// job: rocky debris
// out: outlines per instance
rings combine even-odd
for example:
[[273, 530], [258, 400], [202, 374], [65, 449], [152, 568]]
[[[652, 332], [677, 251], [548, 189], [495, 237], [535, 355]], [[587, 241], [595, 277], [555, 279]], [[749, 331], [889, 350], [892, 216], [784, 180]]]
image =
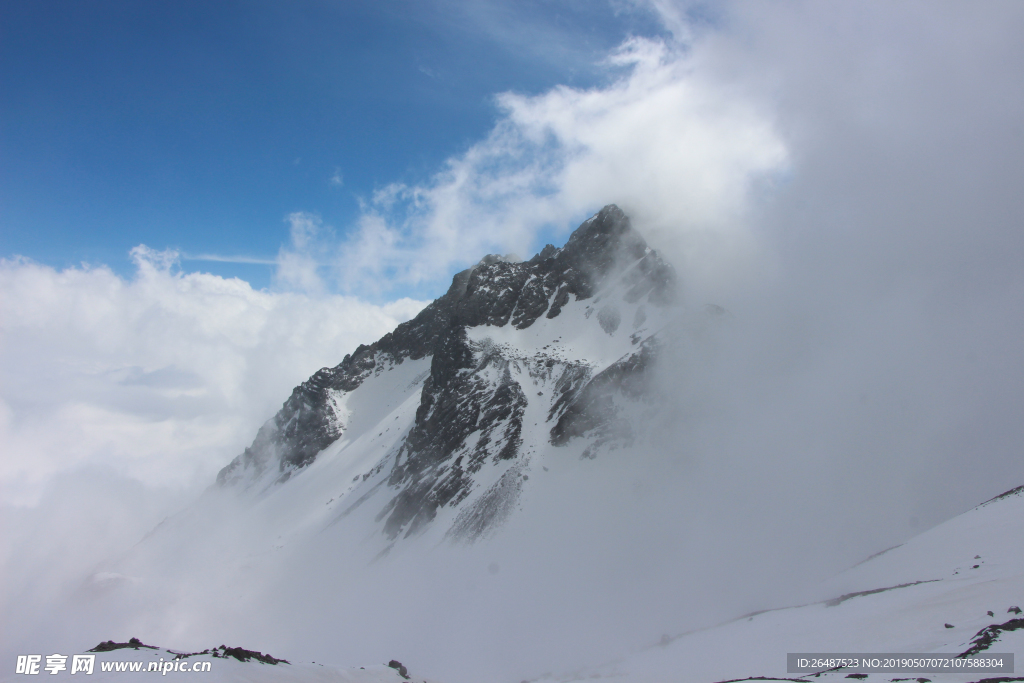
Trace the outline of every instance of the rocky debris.
[[276, 665], [280, 663], [290, 664], [288, 660], [276, 658], [268, 654], [264, 654], [258, 651], [249, 650], [239, 647], [227, 647], [222, 645], [212, 651], [212, 656], [225, 658], [232, 657], [241, 662], [248, 662], [253, 659], [265, 664]]
[[979, 631], [971, 641], [971, 646], [958, 656], [962, 658], [973, 656], [989, 648], [991, 644], [997, 641], [1000, 634], [1004, 632], [1012, 631], [1024, 628], [1024, 618], [1017, 618], [998, 625], [991, 625]]
[[107, 652], [119, 649], [131, 648], [137, 650], [140, 648], [159, 649], [158, 647], [144, 644], [137, 637], [132, 637], [128, 642], [122, 643], [118, 643], [111, 640], [102, 642], [93, 648], [86, 651], [91, 652]]
[[[183, 653], [166, 650], [174, 655], [173, 660], [184, 659], [191, 657], [206, 655], [225, 658], [231, 657], [243, 662], [248, 662], [254, 659], [262, 663], [275, 665], [281, 663], [289, 664], [288, 660], [276, 658], [271, 655], [238, 647], [228, 647], [224, 645], [217, 647], [211, 648], [198, 652]], [[158, 646], [144, 644], [137, 638], [133, 637], [127, 642], [120, 643], [110, 640], [102, 642], [95, 647], [86, 651], [99, 653], [108, 652], [120, 649], [138, 649], [143, 648], [159, 650]]]
[[397, 670], [400, 676], [405, 679], [409, 679], [408, 672], [407, 668], [398, 661], [393, 659], [389, 661], [388, 666], [393, 669]]
[[938, 581], [936, 578], [932, 580], [916, 581], [883, 588], [874, 589], [850, 593], [828, 600], [824, 604], [828, 607], [833, 607], [838, 605], [847, 600], [854, 598], [908, 587], [916, 585]]
[[528, 479], [527, 475], [521, 475], [521, 467], [514, 466], [503, 473], [501, 477], [470, 505], [460, 511], [446, 536], [451, 539], [458, 539], [472, 542], [482, 537], [489, 531], [504, 522], [513, 511], [521, 493], [523, 482]]
[[656, 340], [652, 338], [642, 343], [637, 352], [613, 364], [584, 383], [575, 375], [561, 390], [561, 396], [552, 408], [549, 420], [555, 415], [558, 408], [563, 406], [556, 422], [550, 431], [550, 443], [557, 446], [564, 445], [572, 438], [589, 434], [597, 436], [596, 446], [614, 439], [630, 442], [633, 436], [631, 426], [627, 420], [618, 419], [619, 414], [614, 397], [620, 394], [637, 400], [646, 394], [648, 387], [649, 375], [647, 371], [657, 357], [658, 347]]
[[1021, 614], [1021, 608], [1017, 606], [1010, 606], [1012, 607], [1008, 608], [1007, 613], [1020, 614]]
[[750, 677], [739, 679], [732, 679], [715, 682], [718, 683], [740, 683], [744, 681], [787, 681], [793, 683], [812, 683], [809, 680], [801, 678], [783, 678], [760, 676], [755, 677]]
[[216, 658], [225, 658], [232, 657], [242, 662], [248, 662], [255, 659], [255, 660], [265, 664], [275, 665], [280, 663], [291, 664], [288, 660], [276, 658], [268, 654], [264, 654], [258, 651], [249, 650], [239, 647], [228, 647], [223, 644], [218, 647], [206, 649], [200, 652], [182, 653], [176, 653], [174, 659], [184, 659], [195, 656], [209, 655]]
[[242, 662], [247, 662], [255, 660], [265, 664], [276, 665], [280, 663], [291, 664], [288, 660], [276, 658], [268, 654], [264, 654], [258, 651], [249, 650], [239, 647], [228, 647], [222, 644], [220, 646], [203, 650], [199, 652], [183, 653], [176, 653], [174, 659], [184, 659], [195, 656], [208, 655], [217, 658], [227, 658], [232, 657]]
[[1002, 499], [1023, 494], [1024, 494], [1024, 485], [1021, 485], [996, 496], [980, 504], [978, 507], [982, 507]]

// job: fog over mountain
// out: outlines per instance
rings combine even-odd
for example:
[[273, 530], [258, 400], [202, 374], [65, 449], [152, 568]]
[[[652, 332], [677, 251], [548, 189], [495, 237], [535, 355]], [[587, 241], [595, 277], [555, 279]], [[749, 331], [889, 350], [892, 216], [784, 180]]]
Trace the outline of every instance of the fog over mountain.
[[[298, 213], [281, 261], [292, 287], [257, 293], [241, 281], [179, 271], [174, 254], [140, 247], [134, 280], [95, 266], [60, 270], [18, 259], [0, 263], [2, 368], [3, 656], [38, 651], [80, 652], [112, 637], [198, 651], [226, 641], [293, 660], [345, 667], [399, 660], [418, 675], [451, 682], [615, 673], [599, 666], [615, 658], [657, 678], [710, 642], [676, 638], [747, 614], [907, 582], [943, 579], [935, 586], [796, 613], [792, 644], [765, 620], [732, 627], [721, 642], [769, 642], [796, 652], [817, 631], [855, 635], [885, 622], [848, 615], [926, 614], [891, 644], [954, 648], [992, 622], [967, 594], [1003, 599], [1019, 589], [1018, 556], [1008, 551], [984, 588], [960, 583], [973, 555], [995, 556], [1013, 533], [1017, 497], [970, 513], [980, 503], [1024, 482], [1024, 366], [1019, 348], [1024, 328], [1024, 175], [1022, 6], [730, 4], [704, 23], [678, 3], [654, 3], [667, 35], [631, 40], [610, 57], [608, 86], [502, 96], [495, 130], [421, 185], [390, 185], [368, 200], [358, 228], [337, 243], [330, 282], [310, 269], [315, 220]], [[908, 550], [848, 575], [844, 570], [891, 546], [942, 548], [952, 534], [1009, 528], [963, 558]], [[390, 283], [436, 287], [437, 300], [370, 304]], [[961, 612], [928, 611], [953, 594]], [[750, 666], [742, 675], [779, 675], [778, 668]], [[325, 295], [332, 282], [365, 290]], [[529, 249], [543, 233], [555, 246]]]
[[[224, 638], [335, 665], [383, 661], [398, 654], [415, 669], [449, 680], [530, 677], [627, 655], [671, 634], [706, 627], [746, 612], [809, 599], [817, 582], [866, 556], [873, 544], [906, 539], [915, 500], [908, 479], [918, 453], [867, 449], [878, 435], [845, 430], [874, 411], [876, 399], [825, 396], [800, 373], [779, 372], [766, 388], [757, 372], [766, 354], [777, 354], [776, 328], [757, 317], [746, 320], [718, 304], [687, 305], [675, 269], [650, 247], [618, 207], [610, 205], [581, 225], [561, 249], [550, 245], [527, 261], [491, 256], [455, 276], [447, 293], [378, 341], [358, 347], [333, 368], [323, 368], [299, 386], [243, 453], [226, 466], [199, 500], [165, 520], [126, 553], [106, 559], [74, 583], [41, 623], [52, 638], [128, 631], [187, 650]], [[784, 415], [795, 408], [813, 416], [807, 402], [848, 405], [850, 414], [787, 425]], [[885, 419], [915, 420], [912, 412], [889, 405]], [[905, 502], [872, 508], [872, 501], [903, 495]]]

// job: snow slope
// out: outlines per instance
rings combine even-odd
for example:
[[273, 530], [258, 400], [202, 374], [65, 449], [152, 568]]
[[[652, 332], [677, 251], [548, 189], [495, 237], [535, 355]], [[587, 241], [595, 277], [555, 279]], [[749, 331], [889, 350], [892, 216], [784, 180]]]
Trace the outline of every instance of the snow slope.
[[[849, 678], [847, 670], [798, 675], [786, 671], [787, 652], [959, 654], [980, 642], [984, 653], [1015, 653], [1018, 670], [1013, 674], [942, 673], [867, 674], [865, 681], [929, 680], [935, 683], [966, 683], [985, 679], [1024, 680], [1024, 623], [1017, 610], [1024, 600], [1024, 487], [1020, 487], [865, 561], [813, 589], [819, 599], [805, 604], [752, 614], [712, 627], [686, 633], [669, 634], [628, 656], [578, 670], [531, 679], [540, 682], [597, 680], [712, 683], [737, 680], [839, 681]], [[212, 673], [194, 674], [213, 681], [347, 681], [373, 683], [402, 680], [394, 670], [378, 664], [363, 669], [326, 664], [333, 656], [327, 640], [315, 646], [323, 653], [311, 656], [321, 663], [297, 661], [290, 651], [274, 651], [293, 663], [274, 666], [221, 658], [212, 659]], [[99, 661], [169, 660], [178, 650], [121, 650], [99, 655]], [[141, 579], [121, 587], [144, 591], [151, 606], [157, 605], [154, 595], [172, 603], [163, 586]], [[500, 661], [494, 661], [494, 681], [509, 680]], [[116, 679], [131, 674], [97, 671], [96, 680]], [[18, 680], [11, 661], [0, 680]], [[332, 611], [330, 596], [323, 595], [323, 611]], [[376, 616], [365, 612], [349, 616], [357, 621]], [[978, 638], [987, 630], [995, 636], [989, 644]], [[270, 571], [272, 563], [265, 559], [259, 573]], [[338, 558], [325, 542], [326, 557]], [[283, 621], [277, 628], [287, 630], [294, 625]], [[320, 614], [317, 624], [330, 624]], [[429, 680], [413, 673], [412, 680]], [[405, 557], [417, 554], [405, 548]]]
[[[660, 642], [631, 656], [596, 667], [542, 680], [559, 681], [608, 678], [620, 681], [643, 682], [691, 681], [708, 683], [749, 678], [819, 681], [846, 679], [850, 671], [829, 671], [816, 676], [787, 673], [786, 653], [963, 653], [984, 629], [1019, 619], [1017, 607], [1024, 604], [1024, 487], [1018, 487], [930, 530], [897, 547], [881, 553], [848, 570], [816, 589], [824, 598], [816, 603], [753, 614], [712, 628], [667, 636]], [[1024, 622], [1011, 624], [984, 652], [1015, 653], [1016, 674], [941, 673], [935, 674], [867, 674], [863, 681], [880, 681], [929, 679], [935, 683], [976, 681], [990, 677], [1024, 681]]]
[[[407, 681], [431, 683], [430, 679], [415, 676], [398, 668], [400, 663], [396, 662], [394, 667], [383, 664], [344, 668], [309, 662], [278, 661], [270, 656], [266, 662], [253, 658], [241, 648], [230, 648], [241, 651], [237, 658], [223, 648], [207, 648], [198, 654], [146, 645], [133, 648], [128, 647], [93, 654], [92, 671], [83, 668], [72, 673], [74, 655], [89, 655], [92, 651], [72, 653], [66, 650], [60, 653], [65, 659], [56, 661], [65, 668], [46, 670], [51, 652], [31, 654], [41, 655], [35, 676], [45, 676], [44, 680], [85, 680], [100, 683], [166, 676], [172, 678], [195, 678], [212, 683], [403, 683]], [[33, 673], [14, 673], [16, 665], [4, 669], [0, 676], [2, 682], [24, 680]]]

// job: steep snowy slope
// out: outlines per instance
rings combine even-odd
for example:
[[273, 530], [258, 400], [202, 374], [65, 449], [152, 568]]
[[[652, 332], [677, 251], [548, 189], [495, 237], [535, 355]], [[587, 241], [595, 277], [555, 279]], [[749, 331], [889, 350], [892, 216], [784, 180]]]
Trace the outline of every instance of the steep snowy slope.
[[680, 681], [707, 682], [753, 678], [816, 681], [849, 679], [850, 670], [801, 675], [787, 672], [787, 653], [1015, 653], [1015, 673], [989, 673], [865, 674], [864, 681], [920, 680], [965, 682], [985, 679], [1024, 680], [1024, 619], [1020, 618], [1024, 597], [1024, 487], [1018, 487], [914, 538], [900, 546], [878, 554], [834, 578], [818, 589], [824, 599], [812, 604], [762, 612], [705, 630], [668, 636], [646, 650], [607, 665], [544, 680], [566, 681], [605, 677], [623, 681]]

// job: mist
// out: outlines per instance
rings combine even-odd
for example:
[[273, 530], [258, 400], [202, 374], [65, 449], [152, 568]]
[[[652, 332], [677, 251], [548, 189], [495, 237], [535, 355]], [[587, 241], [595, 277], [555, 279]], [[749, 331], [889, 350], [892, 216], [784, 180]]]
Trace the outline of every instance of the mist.
[[[680, 275], [680, 322], [666, 341], [652, 394], [660, 408], [644, 440], [587, 462], [552, 447], [553, 465], [498, 534], [473, 545], [452, 545], [426, 533], [377, 560], [369, 509], [327, 528], [277, 529], [274, 499], [203, 490], [219, 467], [243, 448], [291, 387], [321, 365], [334, 365], [360, 341], [373, 341], [402, 316], [354, 324], [343, 343], [324, 331], [317, 352], [251, 393], [253, 404], [220, 406], [217, 421], [174, 454], [163, 448], [143, 460], [154, 471], [194, 463], [170, 489], [115, 459], [102, 474], [83, 476], [80, 463], [58, 460], [44, 471], [51, 487], [28, 500], [35, 516], [9, 507], [6, 524], [30, 530], [9, 548], [4, 590], [13, 614], [30, 615], [32, 627], [4, 642], [84, 649], [103, 639], [135, 637], [182, 649], [227, 642], [284, 656], [352, 666], [398, 658], [413, 670], [448, 681], [515, 680], [602, 662], [670, 637], [757, 610], [820, 599], [818, 582], [1024, 481], [1023, 364], [1019, 347], [1024, 331], [1024, 139], [1023, 10], [1019, 2], [976, 6], [745, 3], [727, 6], [714, 24], [678, 23], [681, 7], [651, 3], [675, 37], [661, 41], [634, 39], [608, 58], [618, 74], [606, 88], [501, 96], [502, 117], [492, 134], [419, 187], [389, 186], [370, 202], [354, 236], [338, 244], [338, 283], [389, 276], [407, 284], [442, 281], [454, 267], [489, 251], [525, 251], [553, 226], [562, 235], [603, 204], [617, 202]], [[7, 408], [4, 461], [12, 442], [44, 463], [63, 447], [40, 437], [28, 440], [23, 422]], [[66, 537], [89, 549], [89, 563], [54, 564]], [[130, 546], [172, 512], [164, 526], [168, 547]], [[5, 331], [4, 361], [44, 363], [46, 355], [16, 354]], [[127, 449], [152, 438], [150, 433], [104, 440]], [[212, 521], [206, 538], [183, 535], [205, 516]], [[245, 365], [252, 382], [269, 364]], [[108, 532], [94, 520], [123, 520]]]

